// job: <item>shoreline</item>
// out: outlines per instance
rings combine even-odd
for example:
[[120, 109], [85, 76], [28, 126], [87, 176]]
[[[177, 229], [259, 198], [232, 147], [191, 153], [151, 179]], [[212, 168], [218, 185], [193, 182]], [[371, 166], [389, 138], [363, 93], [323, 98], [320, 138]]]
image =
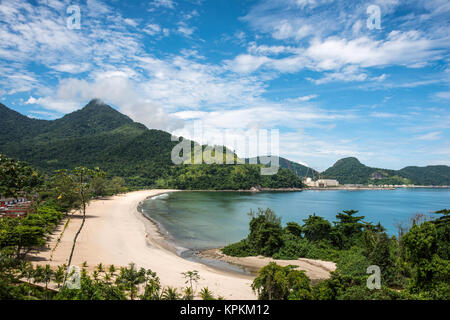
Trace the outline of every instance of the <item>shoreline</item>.
[[[159, 196], [155, 195], [147, 198], [141, 201], [138, 206], [138, 212], [141, 214], [139, 218], [143, 218], [142, 222], [150, 232], [154, 231], [160, 237], [146, 238], [150, 245], [155, 243], [163, 249], [171, 252], [181, 258], [193, 262], [197, 262], [209, 267], [219, 270], [223, 272], [241, 276], [253, 276], [257, 274], [245, 266], [221, 259], [217, 259], [201, 255], [202, 250], [196, 250], [184, 247], [177, 244], [173, 237], [164, 227], [160, 222], [149, 216], [144, 213], [141, 208], [142, 203], [149, 199]], [[165, 193], [176, 192], [181, 192], [185, 190], [172, 190]]]
[[[314, 259], [300, 258], [296, 260], [279, 260], [262, 256], [236, 257], [226, 255], [221, 252], [221, 248], [217, 248], [195, 251], [191, 249], [178, 246], [171, 238], [170, 234], [160, 222], [146, 215], [138, 209], [142, 216], [146, 221], [144, 223], [150, 222], [162, 238], [158, 244], [176, 254], [180, 257], [187, 260], [197, 262], [228, 273], [235, 274], [256, 276], [259, 270], [271, 262], [275, 262], [281, 266], [294, 265], [299, 267], [299, 270], [304, 270], [310, 279], [314, 282], [320, 280], [329, 278], [330, 272], [336, 270], [336, 264], [333, 262]], [[182, 252], [189, 252], [196, 258], [192, 259], [182, 256]], [[140, 206], [144, 201], [157, 196], [156, 195], [147, 198], [139, 203]], [[209, 260], [216, 261], [215, 265], [207, 262]], [[173, 192], [182, 192], [185, 190], [179, 190], [175, 191], [169, 191], [166, 193]], [[217, 265], [217, 262], [221, 262], [226, 265]]]
[[[137, 268], [145, 268], [157, 273], [162, 285], [177, 288], [180, 293], [185, 285], [185, 279], [181, 273], [188, 271], [197, 270], [200, 276], [197, 288], [197, 294], [203, 287], [208, 287], [215, 296], [221, 296], [226, 299], [245, 300], [253, 300], [258, 298], [251, 288], [253, 277], [214, 268], [199, 262], [191, 261], [180, 257], [167, 242], [164, 234], [160, 233], [156, 224], [143, 215], [138, 209], [138, 205], [150, 197], [177, 190], [163, 189], [153, 190], [142, 190], [91, 201], [87, 208], [85, 225], [78, 238], [73, 257], [72, 264], [80, 267], [86, 261], [88, 270], [92, 271], [100, 262], [105, 266], [113, 265], [117, 267], [126, 266], [130, 263], [135, 263]], [[56, 266], [66, 263], [72, 245], [73, 237], [81, 222], [81, 215], [78, 211], [71, 216], [67, 229], [63, 230], [67, 217], [49, 237], [47, 248], [29, 256], [29, 260], [36, 264]], [[56, 248], [57, 240], [61, 235], [61, 239]]]
[[256, 273], [261, 268], [265, 266], [271, 262], [275, 262], [279, 265], [284, 266], [292, 265], [297, 266], [300, 270], [304, 270], [307, 276], [314, 282], [325, 279], [330, 277], [330, 272], [336, 270], [336, 264], [333, 262], [315, 259], [301, 258], [294, 260], [280, 260], [262, 256], [235, 257], [226, 255], [221, 252], [221, 248], [217, 248], [213, 249], [203, 250], [199, 252], [199, 256], [206, 258], [218, 260], [234, 264], [243, 266], [249, 269], [252, 273]]

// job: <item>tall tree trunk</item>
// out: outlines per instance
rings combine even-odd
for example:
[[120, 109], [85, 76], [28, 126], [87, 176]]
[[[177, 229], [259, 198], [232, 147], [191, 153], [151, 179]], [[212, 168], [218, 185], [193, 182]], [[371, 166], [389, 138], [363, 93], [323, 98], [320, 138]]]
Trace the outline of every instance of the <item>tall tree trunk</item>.
[[82, 211], [83, 215], [82, 222], [74, 238], [73, 243], [70, 254], [67, 266], [67, 269], [65, 274], [63, 283], [62, 287], [64, 288], [66, 283], [67, 278], [73, 255], [76, 244], [77, 239], [84, 225], [86, 216], [86, 201], [84, 193], [83, 184], [83, 175], [81, 175], [80, 178], [80, 191], [82, 203]]

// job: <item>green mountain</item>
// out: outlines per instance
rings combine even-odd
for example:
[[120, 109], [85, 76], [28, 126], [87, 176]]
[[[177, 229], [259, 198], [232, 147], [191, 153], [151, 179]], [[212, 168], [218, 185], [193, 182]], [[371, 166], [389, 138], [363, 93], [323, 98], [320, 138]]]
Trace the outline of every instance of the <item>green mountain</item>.
[[[99, 100], [94, 99], [82, 109], [66, 115], [59, 119], [50, 121], [31, 119], [0, 104], [0, 153], [22, 161], [26, 161], [44, 173], [51, 173], [59, 169], [70, 169], [78, 166], [99, 167], [112, 176], [123, 176], [130, 186], [159, 186], [189, 189], [246, 189], [258, 185], [265, 187], [300, 187], [302, 182], [292, 174], [284, 172], [269, 178], [258, 175], [259, 166], [245, 166], [235, 172], [234, 166], [209, 166], [197, 165], [173, 166], [171, 160], [171, 151], [178, 142], [171, 141], [171, 134], [160, 130], [154, 130], [134, 121]], [[215, 167], [222, 176], [221, 180], [212, 179]]]
[[450, 167], [445, 165], [436, 165], [432, 166], [421, 167], [413, 166], [406, 167], [398, 171], [400, 175], [410, 180], [415, 184], [422, 185], [450, 185]]
[[404, 184], [427, 185], [450, 185], [450, 166], [444, 166], [408, 167], [399, 170], [393, 170], [369, 167], [363, 164], [356, 158], [351, 157], [347, 157], [339, 160], [331, 167], [321, 174], [325, 178], [338, 180], [342, 184], [373, 184], [377, 185], [384, 184]]
[[[313, 169], [303, 165], [296, 162], [294, 162], [282, 157], [278, 157], [278, 161], [280, 168], [288, 169], [294, 173], [296, 175], [301, 178], [307, 177], [316, 178], [319, 176], [319, 172]], [[259, 165], [261, 162], [259, 157], [255, 157], [251, 158], [248, 158], [244, 159], [245, 163], [250, 163], [251, 159], [253, 162], [256, 158], [256, 161]]]

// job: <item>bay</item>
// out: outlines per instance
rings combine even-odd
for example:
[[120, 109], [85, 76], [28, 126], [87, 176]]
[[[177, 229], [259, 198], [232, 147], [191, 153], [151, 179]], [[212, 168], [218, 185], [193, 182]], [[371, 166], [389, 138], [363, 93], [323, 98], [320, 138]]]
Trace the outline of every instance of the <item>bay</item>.
[[331, 222], [336, 221], [335, 217], [338, 212], [351, 209], [358, 210], [360, 215], [365, 216], [365, 221], [375, 223], [379, 222], [386, 228], [388, 233], [394, 236], [397, 232], [396, 224], [406, 222], [417, 213], [422, 213], [432, 216], [434, 211], [450, 207], [450, 189], [420, 189], [401, 188], [394, 190], [322, 190], [318, 191], [310, 190], [299, 192], [263, 192], [259, 193], [241, 192], [177, 192], [164, 194], [146, 200], [141, 207], [143, 213], [159, 223], [163, 230], [172, 241], [185, 249], [198, 250], [220, 247], [240, 240], [246, 237], [248, 233], [248, 224], [250, 220], [248, 213], [251, 209], [270, 208], [281, 218], [283, 224], [292, 221], [302, 224], [304, 219], [314, 213], [325, 218]]

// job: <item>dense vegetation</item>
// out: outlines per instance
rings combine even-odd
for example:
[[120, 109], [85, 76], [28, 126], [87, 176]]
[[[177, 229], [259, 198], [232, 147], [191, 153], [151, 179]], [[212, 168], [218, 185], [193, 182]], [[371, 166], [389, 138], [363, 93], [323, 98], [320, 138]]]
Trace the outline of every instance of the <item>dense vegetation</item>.
[[[63, 218], [67, 218], [65, 226], [71, 219], [67, 212], [77, 208], [84, 213], [86, 204], [93, 198], [126, 191], [123, 179], [118, 177], [108, 180], [99, 169], [90, 170], [80, 167], [70, 171], [61, 170], [56, 174], [47, 179], [26, 164], [0, 155], [0, 196], [16, 197], [20, 195], [33, 199], [29, 214], [22, 218], [0, 218], [0, 300], [22, 299], [101, 300], [120, 300], [129, 299], [158, 300], [192, 299], [196, 296], [208, 300], [216, 299], [207, 287], [199, 292], [194, 289], [200, 277], [196, 270], [183, 273], [187, 285], [182, 292], [170, 287], [163, 288], [156, 274], [150, 270], [139, 269], [132, 263], [127, 267], [116, 268], [113, 264], [107, 268], [100, 263], [93, 272], [88, 273], [86, 263], [83, 264], [80, 276], [80, 287], [73, 288], [65, 284], [72, 282], [67, 265], [52, 267], [48, 265], [34, 265], [26, 260], [28, 254], [33, 251], [42, 250], [50, 235], [61, 222]], [[68, 259], [69, 266], [72, 253]]]
[[[440, 299], [450, 299], [450, 266], [450, 210], [439, 210], [437, 218], [429, 220], [418, 217], [413, 220], [410, 228], [399, 228], [399, 237], [389, 237], [382, 226], [364, 222], [364, 217], [351, 210], [338, 213], [333, 224], [323, 218], [313, 215], [304, 220], [303, 226], [290, 221], [283, 227], [279, 218], [269, 209], [251, 212], [250, 231], [249, 236], [240, 242], [223, 248], [225, 254], [237, 256], [262, 255], [279, 259], [314, 258], [337, 261], [337, 270], [331, 274], [331, 278], [313, 284], [303, 271], [296, 270], [293, 266], [282, 267], [272, 262], [260, 270], [252, 285], [261, 299]], [[71, 279], [66, 266], [34, 266], [25, 260], [28, 253], [42, 249], [49, 235], [71, 209], [80, 209], [83, 213], [87, 202], [94, 197], [125, 191], [122, 178], [107, 179], [99, 169], [77, 168], [71, 171], [60, 170], [57, 174], [46, 178], [24, 163], [0, 156], [0, 195], [18, 196], [25, 195], [34, 200], [30, 213], [22, 219], [0, 218], [0, 299], [148, 299], [152, 300], [169, 299], [193, 299], [195, 295], [207, 300], [215, 299], [207, 287], [196, 293], [194, 287], [200, 277], [196, 270], [183, 273], [186, 286], [181, 293], [174, 288], [162, 288], [156, 274], [150, 270], [137, 269], [134, 264], [116, 270], [115, 266], [105, 267], [100, 263], [90, 275], [83, 263], [79, 288], [71, 288], [66, 285]], [[379, 266], [381, 273], [381, 287], [377, 290], [367, 288], [367, 268], [372, 265]]]
[[322, 173], [323, 177], [337, 180], [342, 184], [369, 184], [382, 185], [386, 184], [391, 185], [413, 184], [418, 185], [450, 185], [450, 166], [441, 165], [422, 167], [406, 167], [400, 170], [392, 170], [368, 167], [358, 161], [360, 160], [353, 157], [340, 159], [332, 166]]
[[[337, 270], [331, 274], [331, 278], [312, 285], [306, 275], [290, 267], [282, 267], [273, 263], [261, 269], [252, 286], [258, 292], [261, 299], [271, 298], [276, 299], [450, 299], [450, 293], [450, 237], [450, 210], [437, 211], [438, 218], [427, 221], [419, 218], [413, 219], [411, 229], [400, 228], [398, 237], [389, 237], [380, 224], [375, 225], [364, 221], [364, 216], [357, 216], [357, 211], [344, 211], [336, 216], [337, 220], [333, 224], [321, 217], [312, 214], [300, 225], [294, 222], [288, 222], [284, 228], [280, 220], [271, 209], [259, 209], [257, 213], [251, 211], [250, 231], [247, 238], [222, 249], [223, 253], [233, 256], [248, 256], [261, 255], [281, 259], [313, 258], [337, 262]], [[381, 271], [381, 288], [377, 290], [367, 289], [367, 268], [372, 265], [378, 266]]]
[[65, 169], [71, 170], [79, 166], [102, 168], [111, 177], [116, 176], [124, 178], [127, 185], [135, 187], [148, 187], [159, 186], [188, 189], [248, 189], [254, 186], [273, 188], [290, 187], [300, 187], [302, 182], [289, 171], [281, 170], [280, 174], [269, 178], [259, 175], [259, 166], [223, 165], [207, 165], [174, 166], [171, 161], [171, 152], [177, 142], [171, 141], [171, 134], [158, 130], [149, 130], [144, 125], [134, 122], [128, 117], [99, 101], [93, 99], [87, 106], [60, 119], [49, 121], [30, 119], [0, 104], [0, 153], [28, 162], [44, 173], [51, 174], [56, 170]]
[[[319, 172], [313, 169], [298, 163], [294, 162], [282, 157], [277, 157], [280, 168], [288, 169], [291, 171], [300, 178], [309, 177], [316, 179], [319, 177]], [[245, 163], [250, 163], [250, 161], [256, 161], [257, 165], [261, 163], [260, 157], [254, 157], [256, 158], [252, 158], [244, 159]], [[266, 158], [271, 159], [271, 156]], [[267, 161], [267, 159], [264, 160]], [[275, 158], [274, 161], [276, 160]]]
[[175, 166], [171, 168], [166, 176], [159, 178], [156, 182], [156, 186], [160, 188], [192, 189], [209, 190], [213, 189], [218, 190], [247, 190], [253, 187], [272, 188], [287, 188], [291, 187], [302, 188], [302, 183], [300, 178], [294, 175], [288, 169], [279, 169], [278, 173], [274, 175], [260, 175], [260, 166], [254, 165], [217, 165], [213, 164], [209, 165], [204, 164], [202, 165], [189, 165]]

